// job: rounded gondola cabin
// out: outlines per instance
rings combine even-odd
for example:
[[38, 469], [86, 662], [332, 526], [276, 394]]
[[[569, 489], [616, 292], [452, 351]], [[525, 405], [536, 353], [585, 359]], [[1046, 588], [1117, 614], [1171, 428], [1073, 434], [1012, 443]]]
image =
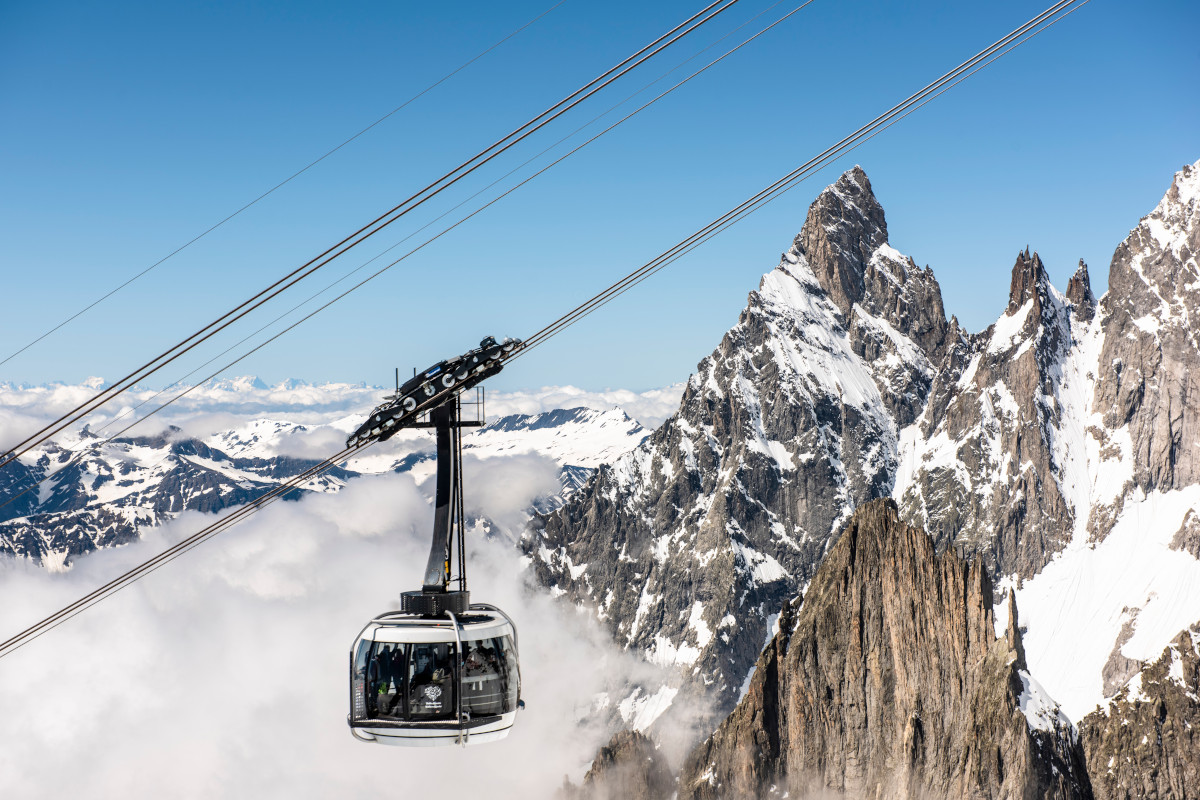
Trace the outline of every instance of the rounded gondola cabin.
[[495, 741], [506, 737], [522, 704], [516, 628], [508, 617], [496, 607], [477, 603], [459, 615], [448, 613], [435, 617], [393, 611], [379, 616], [366, 625], [350, 653], [351, 689], [349, 723], [354, 736], [364, 741], [409, 746], [467, 745]]

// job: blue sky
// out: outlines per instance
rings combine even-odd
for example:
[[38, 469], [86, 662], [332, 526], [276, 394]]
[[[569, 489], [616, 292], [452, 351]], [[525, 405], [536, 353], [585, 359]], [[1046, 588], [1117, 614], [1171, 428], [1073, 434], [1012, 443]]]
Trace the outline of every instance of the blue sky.
[[[202, 231], [552, 5], [521, 0], [502, 4], [477, 2], [0, 4], [0, 267], [6, 286], [0, 336], [4, 356]], [[936, 271], [948, 312], [979, 331], [1003, 312], [1015, 253], [1028, 245], [1040, 251], [1060, 289], [1082, 256], [1100, 293], [1114, 247], [1164, 193], [1176, 168], [1200, 158], [1199, 47], [1194, 38], [1200, 7], [1182, 0], [1129, 4], [1095, 1], [568, 332], [493, 380], [501, 390], [557, 384], [640, 390], [684, 379], [733, 322], [761, 274], [776, 265], [820, 189], [856, 162], [864, 166], [887, 213], [892, 245]], [[1044, 2], [976, 3], [817, 0], [783, 25], [231, 371], [263, 378], [388, 383], [394, 366], [407, 370], [462, 351], [486, 334], [525, 336], [674, 243], [1042, 10]], [[0, 367], [0, 380], [43, 382], [119, 377], [358, 227], [702, 7], [702, 2], [566, 2], [547, 16], [335, 155], [74, 323]], [[202, 355], [159, 373], [165, 384], [387, 247], [771, 4], [744, 0], [713, 26], [579, 108], [534, 139], [302, 285]], [[698, 58], [692, 69], [762, 25], [760, 20]]]

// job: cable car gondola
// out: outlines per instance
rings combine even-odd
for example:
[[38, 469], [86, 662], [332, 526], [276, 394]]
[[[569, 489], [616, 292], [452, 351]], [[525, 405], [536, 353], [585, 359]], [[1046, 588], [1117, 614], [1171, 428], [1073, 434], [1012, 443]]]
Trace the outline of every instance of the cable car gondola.
[[[422, 590], [401, 593], [401, 610], [378, 614], [363, 627], [350, 651], [350, 712], [347, 719], [352, 735], [360, 741], [407, 746], [470, 745], [506, 738], [523, 703], [516, 626], [506, 613], [489, 604], [470, 604], [466, 583], [460, 430], [483, 422], [461, 420], [460, 392], [501, 369], [501, 357], [522, 344], [511, 339], [499, 344], [488, 336], [477, 350], [435, 365], [395, 392], [349, 439], [347, 445], [388, 438], [403, 427], [434, 428], [437, 436], [437, 468], [434, 529]], [[469, 380], [435, 382], [430, 378], [462, 371], [467, 365], [478, 365]], [[452, 578], [451, 566], [457, 559], [458, 575]]]
[[351, 663], [351, 732], [358, 739], [377, 743], [419, 746], [485, 743], [505, 738], [514, 722], [520, 702], [520, 675], [515, 628], [508, 616], [493, 606], [474, 604], [463, 614], [446, 613], [442, 618], [395, 612], [374, 618], [360, 635]]

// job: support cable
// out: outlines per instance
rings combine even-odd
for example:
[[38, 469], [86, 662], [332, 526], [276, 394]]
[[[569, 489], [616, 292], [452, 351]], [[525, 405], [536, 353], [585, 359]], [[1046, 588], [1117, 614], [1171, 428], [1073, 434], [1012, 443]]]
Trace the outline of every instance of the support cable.
[[[89, 450], [97, 450], [219, 375], [388, 270], [584, 148], [775, 27], [816, 0], [806, 0], [798, 6], [613, 123], [468, 215], [454, 223], [349, 289], [182, 391], [174, 397], [102, 440], [88, 444], [66, 463], [0, 503], [0, 510], [27, 494], [86, 456]], [[368, 266], [390, 251], [504, 180], [617, 108], [740, 29], [783, 2], [779, 0], [642, 88], [551, 145], [386, 249], [216, 355], [173, 383], [114, 418], [110, 425], [131, 414], [215, 361]]]
[[0, 657], [6, 656], [71, 618], [220, 533], [332, 467], [358, 452], [362, 446], [345, 449], [288, 480], [251, 502], [239, 507], [231, 513], [204, 527], [140, 565], [111, 580], [74, 602], [0, 644]]
[[0, 458], [0, 468], [106, 403], [267, 302], [484, 165], [728, 9], [741, 0], [717, 0], [715, 2], [545, 111], [374, 220], [164, 352], [59, 418], [10, 448], [10, 452]]
[[[464, 485], [462, 469], [462, 459], [463, 447], [461, 429], [456, 437], [454, 459], [456, 503], [455, 510], [457, 533], [457, 546], [459, 565], [459, 591], [467, 591], [465, 532], [465, 508]], [[462, 417], [461, 394], [456, 395], [454, 400], [457, 410], [457, 418], [461, 421]]]
[[934, 98], [1084, 5], [1091, 0], [1062, 0], [1009, 34], [846, 137], [820, 154], [768, 186], [655, 258], [527, 338], [525, 347], [505, 360], [515, 359], [635, 285], [796, 185], [828, 162], [847, 152]]
[[[114, 579], [72, 604], [0, 644], [0, 658], [5, 656], [220, 532], [367, 446], [365, 444], [346, 449], [287, 481], [253, 502], [242, 507], [135, 568]], [[947, 74], [892, 110], [903, 109], [904, 113], [896, 115], [890, 112], [876, 119], [888, 121], [877, 127], [872, 123], [807, 163], [812, 170], [842, 154], [840, 147], [843, 143], [861, 143], [982, 69], [1088, 3], [1091, 0], [1063, 0]], [[663, 254], [668, 260], [656, 259], [539, 331], [537, 341], [526, 340], [527, 344], [517, 355], [545, 341], [706, 240], [694, 236]], [[722, 224], [727, 227], [781, 194], [796, 183], [795, 178], [807, 167], [801, 167], [700, 231], [708, 238], [723, 229], [713, 226]], [[921, 102], [909, 102], [918, 97]]]
[[57, 324], [0, 361], [0, 367], [155, 269], [165, 262], [216, 230], [367, 133], [468, 67], [549, 14], [567, 1], [559, 0], [555, 4], [442, 77], [353, 135], [291, 175], [236, 210], [105, 294]]

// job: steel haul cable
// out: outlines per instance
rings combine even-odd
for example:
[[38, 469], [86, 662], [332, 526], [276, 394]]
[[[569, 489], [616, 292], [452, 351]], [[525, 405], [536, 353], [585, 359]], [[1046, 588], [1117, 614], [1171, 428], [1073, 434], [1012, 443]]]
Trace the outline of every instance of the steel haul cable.
[[1091, 0], [1062, 0], [1009, 34], [846, 137], [817, 156], [768, 186], [671, 248], [527, 338], [527, 346], [509, 358], [517, 358], [561, 330], [617, 296], [735, 222], [793, 186], [809, 174], [909, 113], [980, 67], [1003, 55], [1009, 45], [1016, 46], [1036, 34], [1030, 32], [1053, 24]]
[[359, 451], [365, 446], [346, 449], [311, 467], [248, 504], [241, 506], [226, 516], [192, 534], [149, 560], [104, 584], [68, 606], [0, 644], [0, 657], [5, 656], [137, 580], [154, 571], [245, 518]]
[[[0, 503], [1, 510], [71, 466], [90, 451], [97, 450], [166, 408], [288, 332], [459, 226], [508, 195], [519, 189], [663, 98], [788, 19], [816, 0], [807, 0], [684, 78], [491, 200], [353, 286], [224, 365], [141, 417], [100, 441], [89, 444], [69, 459], [66, 463]], [[350, 272], [209, 360], [172, 385], [176, 385], [286, 316], [368, 265], [411, 237], [506, 178], [618, 107], [620, 103], [526, 161], [472, 196], [407, 236], [399, 242]], [[165, 389], [115, 418], [110, 425], [160, 395]], [[780, 4], [780, 0], [743, 24], [747, 24]]]
[[346, 252], [445, 190], [645, 62], [729, 9], [741, 0], [718, 0], [534, 118], [374, 220], [172, 347], [119, 380], [112, 385], [15, 445], [0, 460], [2, 467], [101, 406], [272, 299]]
[[[790, 188], [808, 170], [814, 169], [840, 154], [843, 144], [862, 141], [894, 123], [914, 110], [1087, 4], [1091, 0], [1063, 0], [906, 100], [804, 165], [755, 195], [678, 245], [544, 328], [526, 340], [526, 346], [505, 360], [513, 360], [611, 300], [721, 230]], [[366, 444], [344, 450], [287, 482], [253, 503], [243, 507], [191, 536], [154, 558], [116, 578], [88, 595], [0, 644], [0, 657], [5, 656], [32, 640], [234, 524], [275, 499], [367, 446]]]
[[176, 255], [207, 236], [295, 179], [305, 173], [436, 88], [561, 6], [567, 0], [559, 0], [555, 4], [442, 77], [353, 135], [294, 173], [161, 258], [23, 346], [0, 361], [0, 367], [155, 269]]

